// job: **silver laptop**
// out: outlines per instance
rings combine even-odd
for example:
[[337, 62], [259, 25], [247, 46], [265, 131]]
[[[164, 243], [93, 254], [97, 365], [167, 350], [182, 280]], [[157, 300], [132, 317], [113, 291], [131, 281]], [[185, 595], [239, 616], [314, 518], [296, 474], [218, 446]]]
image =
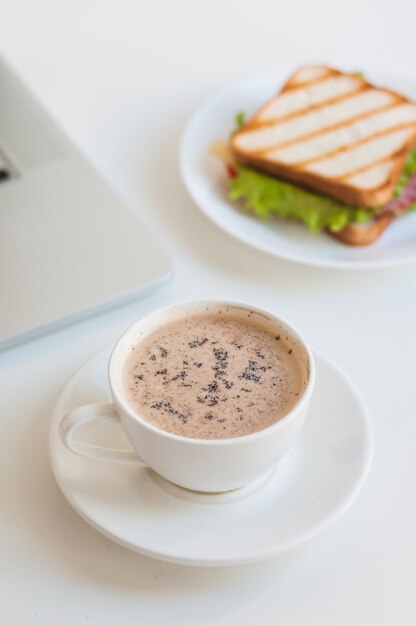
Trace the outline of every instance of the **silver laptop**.
[[0, 60], [0, 349], [140, 295], [143, 291], [168, 277], [170, 273], [170, 263], [165, 253], [145, 228], [55, 125], [6, 65]]

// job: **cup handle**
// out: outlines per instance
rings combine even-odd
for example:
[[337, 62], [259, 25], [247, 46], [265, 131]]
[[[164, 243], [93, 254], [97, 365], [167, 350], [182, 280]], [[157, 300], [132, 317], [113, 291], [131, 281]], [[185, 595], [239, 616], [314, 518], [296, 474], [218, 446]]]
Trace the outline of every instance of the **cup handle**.
[[93, 460], [108, 461], [125, 464], [143, 464], [144, 462], [135, 451], [109, 448], [75, 441], [74, 434], [79, 427], [99, 419], [105, 419], [112, 422], [121, 422], [117, 414], [114, 405], [109, 403], [95, 403], [93, 404], [85, 405], [75, 408], [63, 417], [59, 425], [59, 431], [60, 437], [64, 445], [72, 452]]

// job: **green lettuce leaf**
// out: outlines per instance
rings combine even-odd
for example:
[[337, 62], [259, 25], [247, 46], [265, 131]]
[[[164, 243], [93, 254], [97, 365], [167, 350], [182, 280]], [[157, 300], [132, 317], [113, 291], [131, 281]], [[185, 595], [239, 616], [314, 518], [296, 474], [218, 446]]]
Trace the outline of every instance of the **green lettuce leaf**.
[[304, 222], [312, 233], [316, 233], [326, 228], [336, 233], [351, 222], [364, 222], [369, 220], [377, 210], [355, 207], [344, 205], [328, 197], [324, 197], [296, 186], [290, 183], [259, 172], [247, 166], [237, 165], [237, 176], [230, 179], [230, 199], [235, 200], [244, 199], [245, 206], [260, 218], [265, 219], [275, 215], [281, 218], [289, 218], [299, 221]]
[[239, 130], [244, 126], [246, 121], [246, 117], [244, 112], [240, 112], [236, 114], [235, 119], [235, 127], [236, 127], [234, 132], [238, 131]]
[[[397, 183], [394, 194], [396, 197], [400, 195], [408, 182], [410, 174], [416, 175], [416, 149], [415, 147], [408, 157], [404, 167]], [[411, 210], [412, 210], [416, 207], [412, 207]]]

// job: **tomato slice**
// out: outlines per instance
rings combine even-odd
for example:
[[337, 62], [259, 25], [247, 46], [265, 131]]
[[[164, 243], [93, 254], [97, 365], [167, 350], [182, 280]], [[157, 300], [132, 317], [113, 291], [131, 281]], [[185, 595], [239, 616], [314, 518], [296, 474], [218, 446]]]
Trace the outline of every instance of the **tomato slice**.
[[226, 165], [226, 167], [227, 173], [230, 178], [234, 178], [237, 176], [237, 172], [235, 168], [230, 165]]

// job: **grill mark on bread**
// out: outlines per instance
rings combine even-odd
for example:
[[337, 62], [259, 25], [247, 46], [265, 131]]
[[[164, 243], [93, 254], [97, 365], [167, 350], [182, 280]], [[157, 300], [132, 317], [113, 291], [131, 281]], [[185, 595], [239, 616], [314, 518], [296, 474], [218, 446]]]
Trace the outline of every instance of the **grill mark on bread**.
[[[390, 160], [394, 161], [399, 157], [404, 157], [407, 153], [407, 149], [405, 149], [401, 146], [398, 150], [373, 161], [369, 164], [367, 164], [338, 176], [334, 176], [330, 178], [331, 182], [341, 182], [350, 178], [362, 172], [370, 169], [379, 164]], [[286, 167], [285, 164], [277, 163], [275, 164], [268, 162], [261, 163], [260, 161], [253, 164], [259, 168], [263, 165], [266, 167], [276, 165], [281, 169], [283, 177], [283, 172], [293, 173], [293, 180], [296, 180], [297, 175], [301, 176], [310, 174], [314, 174], [308, 170], [295, 167]]]
[[[245, 126], [243, 130], [238, 132], [233, 136], [231, 144], [239, 151], [259, 155], [298, 143], [302, 143], [306, 140], [316, 137], [322, 136], [333, 131], [348, 127], [358, 122], [382, 113], [387, 112], [405, 104], [401, 98], [396, 98], [384, 104], [376, 105], [357, 114], [344, 117], [337, 122], [320, 126], [312, 131], [297, 135], [289, 139], [280, 141], [257, 149], [253, 149], [245, 148], [238, 144], [238, 140], [245, 135], [255, 134], [258, 131], [267, 131], [267, 128], [256, 126], [250, 129], [250, 124]], [[334, 111], [332, 103], [325, 102], [322, 107], [317, 107], [307, 112], [294, 117], [303, 117], [323, 109], [332, 109]], [[354, 98], [359, 94], [354, 93], [345, 98], [340, 99], [335, 104]], [[282, 127], [287, 121], [278, 123], [274, 123], [268, 127], [268, 129]], [[290, 123], [296, 119], [289, 119]], [[390, 93], [384, 90], [380, 92]]]
[[295, 102], [292, 110], [279, 112], [272, 114], [266, 115], [267, 111], [276, 103], [280, 100], [284, 102], [285, 96], [292, 96], [303, 91], [308, 92], [308, 86], [299, 86], [299, 88], [283, 92], [272, 98], [262, 106], [254, 116], [250, 123], [258, 124], [262, 124], [268, 121], [280, 121], [289, 117], [298, 115], [306, 110], [310, 111], [314, 107], [318, 108], [324, 103], [334, 102], [346, 96], [368, 88], [368, 85], [360, 79], [352, 75], [344, 74], [346, 75], [339, 74], [335, 76], [325, 77], [313, 84], [310, 88], [316, 87], [322, 84], [339, 79], [338, 83], [342, 81], [346, 83], [351, 80], [350, 88], [340, 92], [329, 93], [323, 99], [319, 99], [314, 102], [309, 100], [303, 106], [301, 102], [297, 107]]
[[[347, 186], [353, 188], [357, 188], [353, 183], [349, 183], [348, 181], [358, 175], [369, 170], [378, 165], [391, 161], [392, 167], [390, 171], [387, 175], [383, 185], [376, 185], [378, 186], [368, 188], [368, 190], [377, 190], [381, 193], [390, 188], [392, 181], [395, 181], [400, 174], [403, 168], [407, 154], [406, 150], [396, 154], [393, 158], [389, 157], [380, 160], [368, 167], [362, 168], [354, 173], [344, 177], [340, 177], [338, 180]], [[380, 205], [385, 203], [381, 202]]]
[[[404, 129], [386, 133], [379, 137], [375, 136], [371, 136], [364, 142], [360, 142], [356, 146], [348, 147], [343, 150], [339, 150], [327, 158], [321, 158], [299, 169], [312, 173], [325, 176], [326, 178], [339, 180], [358, 172], [387, 158], [393, 157], [403, 152], [403, 146], [408, 144], [411, 145], [414, 141], [416, 129], [411, 132], [409, 126]], [[342, 159], [348, 155], [354, 159], [358, 160], [360, 155], [362, 162], [359, 166], [343, 164]], [[380, 151], [378, 155], [372, 156], [370, 148], [377, 144]], [[333, 173], [320, 171], [320, 168], [325, 168], [326, 165], [333, 168]], [[382, 141], [390, 139], [392, 145], [383, 144]], [[405, 132], [408, 128], [410, 132]]]
[[336, 69], [324, 66], [313, 66], [314, 68], [323, 70], [319, 75], [314, 78], [305, 80], [300, 79], [297, 77], [299, 73], [309, 68], [305, 66], [299, 69], [298, 72], [295, 76], [291, 76], [284, 85], [282, 92], [285, 92], [318, 83], [320, 81], [331, 76], [335, 76], [341, 73]]
[[336, 104], [348, 98], [352, 97], [370, 89], [365, 86], [358, 86], [357, 88], [345, 94], [328, 99], [316, 104], [311, 104], [286, 115], [277, 116], [267, 120], [257, 118], [257, 115], [261, 113], [262, 109], [259, 110], [255, 117], [248, 121], [244, 127], [243, 131], [253, 129], [265, 128], [296, 119], [298, 117], [302, 117], [307, 112], [317, 111], [324, 106]]
[[[344, 119], [336, 123], [321, 127], [317, 129], [284, 141], [279, 142], [257, 150], [245, 150], [251, 154], [256, 154], [260, 156], [295, 146], [299, 143], [306, 143], [315, 138], [319, 138], [344, 128], [349, 128], [357, 124], [375, 116], [393, 111], [400, 106], [403, 106], [403, 103], [391, 102], [383, 106], [372, 108], [359, 114]], [[408, 125], [416, 124], [416, 120], [408, 123]], [[239, 150], [244, 151], [240, 146]], [[298, 163], [293, 162], [294, 166]], [[386, 129], [391, 130], [390, 127]]]
[[[385, 185], [390, 185], [390, 181], [394, 178], [397, 167], [401, 172], [404, 162], [404, 155], [398, 155], [393, 159], [387, 158], [387, 159], [367, 168], [363, 171], [364, 173], [381, 168], [384, 164], [388, 164], [390, 166], [384, 169], [384, 176], [382, 176], [382, 181], [387, 181]], [[359, 172], [345, 178], [343, 183], [369, 190], [379, 188], [382, 183], [370, 184], [360, 184], [359, 180], [363, 172]], [[403, 159], [403, 164], [401, 160], [401, 159]]]
[[[324, 152], [313, 158], [289, 164], [300, 169], [303, 169], [309, 165], [332, 157], [344, 152], [348, 152], [354, 148], [382, 137], [407, 128], [411, 128], [416, 124], [414, 123], [409, 122], [409, 123], [394, 126], [384, 130], [375, 133], [371, 135], [349, 143], [343, 144], [335, 149]], [[353, 171], [354, 173], [358, 173], [362, 169], [367, 169], [367, 166]], [[346, 176], [336, 177], [338, 179], [351, 176], [351, 172], [345, 175]], [[394, 157], [397, 153], [395, 152], [390, 154], [387, 158]], [[371, 162], [375, 164], [379, 162], [378, 160]], [[402, 148], [398, 151], [402, 153]], [[385, 160], [383, 157], [381, 160]]]

